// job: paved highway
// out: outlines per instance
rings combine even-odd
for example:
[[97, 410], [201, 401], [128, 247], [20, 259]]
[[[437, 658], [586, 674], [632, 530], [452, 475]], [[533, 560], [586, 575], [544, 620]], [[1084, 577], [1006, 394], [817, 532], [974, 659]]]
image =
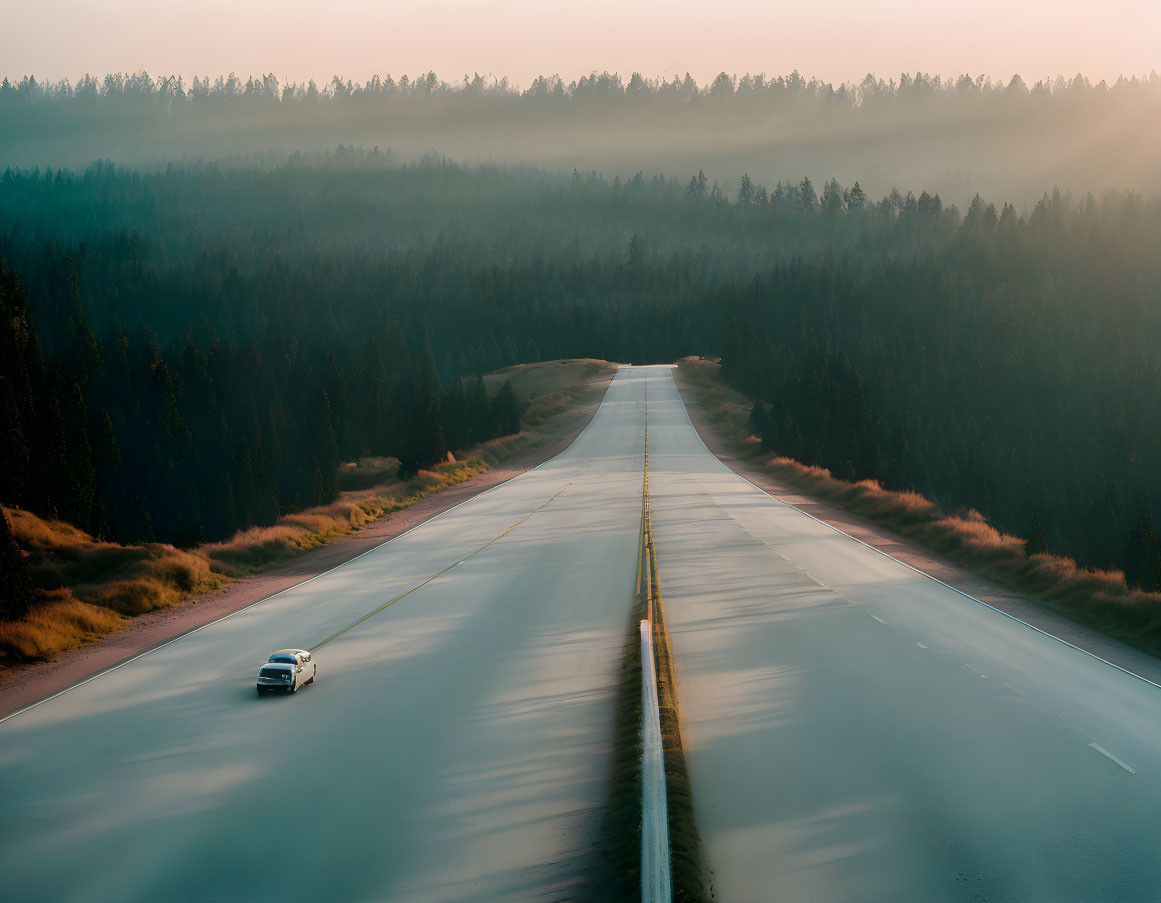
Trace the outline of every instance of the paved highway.
[[[198, 632], [0, 724], [0, 871], [4, 899], [68, 901], [235, 900], [523, 900], [573, 897], [591, 861], [608, 763], [613, 679], [625, 634], [637, 552], [643, 440], [643, 390], [648, 384], [651, 485], [656, 544], [676, 660], [697, 814], [721, 901], [1141, 901], [1161, 898], [1161, 691], [923, 577], [767, 496], [727, 470], [704, 449], [689, 423], [667, 368], [622, 369], [592, 423], [567, 453], [334, 571]], [[292, 698], [256, 698], [252, 680], [261, 658], [278, 647], [314, 645], [415, 586], [414, 591], [316, 651], [320, 681]]]
[[778, 502], [735, 475], [706, 451], [690, 425], [667, 370], [655, 370], [648, 382], [650, 481], [655, 540], [682, 702], [686, 747], [699, 823], [720, 901], [991, 901], [1158, 901], [1161, 894], [1161, 690], [995, 612]]
[[[613, 382], [594, 420], [565, 454], [450, 511], [351, 563], [171, 644], [0, 724], [0, 897], [15, 901], [515, 900], [570, 897], [591, 864], [609, 760], [613, 688], [632, 600], [641, 506], [644, 410], [640, 372], [626, 369]], [[414, 591], [315, 652], [320, 679], [291, 698], [256, 698], [253, 677], [267, 654], [282, 647], [311, 647], [420, 583]]]

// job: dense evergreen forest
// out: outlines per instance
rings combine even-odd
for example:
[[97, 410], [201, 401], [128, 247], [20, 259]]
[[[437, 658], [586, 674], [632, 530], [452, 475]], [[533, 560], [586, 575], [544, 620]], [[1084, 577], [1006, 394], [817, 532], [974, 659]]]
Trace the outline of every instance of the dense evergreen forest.
[[1076, 199], [1056, 192], [1023, 209], [973, 200], [963, 211], [926, 192], [872, 198], [855, 182], [760, 184], [746, 176], [729, 194], [701, 173], [679, 179], [548, 174], [532, 168], [463, 167], [432, 155], [406, 166], [384, 154], [342, 148], [323, 155], [296, 155], [278, 166], [177, 165], [140, 171], [100, 163], [82, 171], [8, 170], [0, 180], [0, 398], [6, 430], [0, 457], [0, 501], [67, 518], [103, 536], [191, 543], [334, 497], [336, 463], [359, 454], [395, 455], [414, 468], [518, 423], [519, 403], [509, 392], [489, 401], [474, 374], [521, 361], [587, 356], [639, 362], [670, 361], [684, 354], [721, 355], [726, 377], [757, 400], [753, 422], [768, 448], [851, 477], [924, 492], [951, 509], [974, 507], [1039, 548], [1072, 555], [1085, 565], [1122, 567], [1143, 586], [1157, 586], [1161, 560], [1151, 521], [1161, 490], [1160, 364], [1153, 348], [1161, 337], [1161, 205], [1126, 193]]
[[1161, 174], [1154, 163], [1161, 153], [1161, 77], [1154, 73], [1093, 84], [1079, 74], [1027, 83], [1018, 75], [1002, 80], [964, 74], [954, 78], [910, 72], [891, 79], [869, 74], [857, 83], [835, 84], [800, 74], [721, 74], [705, 85], [689, 77], [659, 78], [603, 72], [566, 82], [558, 76], [543, 76], [522, 87], [478, 74], [448, 83], [430, 72], [415, 76], [375, 76], [360, 83], [336, 75], [323, 83], [285, 84], [273, 75], [152, 76], [144, 71], [48, 82], [31, 77], [0, 81], [0, 162], [13, 166], [81, 166], [106, 157], [138, 166], [237, 156], [283, 162], [293, 150], [320, 152], [339, 143], [388, 148], [410, 163], [432, 148], [468, 162], [517, 161], [554, 169], [594, 170], [625, 178], [640, 170], [682, 175], [704, 167], [736, 191], [743, 172], [772, 185], [778, 178], [859, 181], [877, 196], [900, 184], [965, 205], [975, 193], [1019, 204], [1032, 203], [1053, 183], [1099, 193], [1113, 185], [1131, 185], [1150, 192], [1161, 191]]

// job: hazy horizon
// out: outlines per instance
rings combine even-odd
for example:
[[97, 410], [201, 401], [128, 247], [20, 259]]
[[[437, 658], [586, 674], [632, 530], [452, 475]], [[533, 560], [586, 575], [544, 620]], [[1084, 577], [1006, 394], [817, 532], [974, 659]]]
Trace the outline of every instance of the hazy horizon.
[[126, 77], [147, 75], [155, 81], [178, 79], [187, 90], [195, 79], [215, 81], [233, 76], [242, 84], [251, 79], [259, 82], [272, 75], [281, 87], [307, 88], [312, 83], [323, 93], [338, 79], [345, 84], [361, 85], [375, 79], [396, 81], [406, 78], [412, 82], [432, 76], [441, 84], [459, 87], [483, 80], [485, 84], [518, 93], [534, 90], [538, 82], [559, 80], [566, 87], [602, 76], [614, 77], [626, 85], [636, 76], [651, 84], [669, 84], [689, 78], [702, 90], [708, 90], [723, 74], [736, 83], [747, 78], [775, 79], [797, 73], [805, 83], [816, 83], [834, 88], [856, 89], [868, 79], [894, 87], [903, 79], [913, 79], [921, 76], [948, 85], [967, 78], [979, 84], [1002, 87], [1019, 80], [1028, 90], [1040, 86], [1051, 88], [1069, 84], [1078, 78], [1094, 87], [1115, 85], [1127, 81], [1147, 82], [1161, 77], [1161, 66], [1145, 71], [1125, 71], [1112, 78], [1097, 78], [1084, 71], [1056, 71], [1033, 75], [1018, 70], [999, 75], [979, 69], [948, 71], [910, 67], [894, 70], [866, 70], [856, 77], [830, 78], [793, 66], [784, 70], [717, 69], [702, 77], [687, 69], [658, 72], [635, 68], [592, 67], [570, 74], [547, 70], [534, 74], [525, 81], [516, 80], [503, 73], [477, 70], [456, 74], [422, 66], [411, 69], [372, 71], [357, 75], [341, 70], [308, 74], [301, 78], [285, 75], [270, 69], [229, 68], [183, 71], [162, 67], [135, 66], [54, 74], [40, 71], [0, 72], [0, 82], [6, 81], [14, 87], [31, 77], [42, 87], [73, 86], [87, 78], [102, 84], [107, 77]]
[[945, 202], [965, 203], [977, 192], [996, 203], [1032, 204], [1055, 187], [1078, 196], [1122, 189], [1161, 192], [1158, 156], [1161, 76], [1102, 88], [1080, 79], [1056, 80], [1048, 87], [979, 82], [966, 76], [942, 82], [919, 75], [891, 83], [869, 79], [854, 87], [829, 85], [790, 74], [766, 79], [722, 77], [700, 85], [600, 76], [569, 85], [546, 79], [528, 93], [428, 79], [323, 83], [317, 92], [267, 79], [195, 79], [183, 87], [166, 78], [117, 77], [62, 87], [0, 86], [0, 158], [11, 167], [82, 167], [100, 158], [145, 167], [183, 160], [240, 158], [256, 154], [275, 159], [345, 146], [390, 149], [407, 162], [434, 151], [468, 163], [530, 163], [555, 171], [595, 171], [627, 178], [638, 172], [687, 178], [701, 170], [732, 193], [744, 173], [767, 187], [808, 176], [819, 184], [831, 178], [881, 196], [894, 188], [940, 194]]

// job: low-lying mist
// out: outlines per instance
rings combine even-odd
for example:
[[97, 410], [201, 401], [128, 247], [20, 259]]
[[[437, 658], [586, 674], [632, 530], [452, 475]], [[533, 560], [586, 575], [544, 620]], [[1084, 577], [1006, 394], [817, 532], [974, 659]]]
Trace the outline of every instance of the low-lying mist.
[[1123, 187], [1152, 193], [1161, 188], [1161, 76], [1092, 85], [1081, 76], [1028, 86], [1017, 77], [1007, 84], [965, 76], [952, 80], [919, 75], [835, 86], [794, 73], [783, 77], [721, 75], [710, 84], [600, 74], [567, 84], [555, 77], [537, 79], [526, 91], [478, 77], [451, 85], [430, 74], [412, 79], [374, 78], [361, 86], [335, 77], [324, 87], [280, 84], [276, 78], [154, 79], [144, 72], [48, 85], [31, 78], [0, 84], [0, 165], [16, 167], [80, 167], [100, 158], [146, 167], [199, 159], [283, 160], [295, 152], [315, 152], [341, 144], [389, 149], [406, 162], [432, 151], [467, 162], [530, 163], [549, 169], [631, 177], [634, 173], [681, 175], [702, 169], [732, 196], [744, 174], [768, 185], [787, 180], [836, 178], [880, 196], [896, 185], [940, 195], [947, 202], [964, 204], [976, 193], [1024, 206], [1038, 200], [1047, 186], [1058, 185], [1080, 195]]

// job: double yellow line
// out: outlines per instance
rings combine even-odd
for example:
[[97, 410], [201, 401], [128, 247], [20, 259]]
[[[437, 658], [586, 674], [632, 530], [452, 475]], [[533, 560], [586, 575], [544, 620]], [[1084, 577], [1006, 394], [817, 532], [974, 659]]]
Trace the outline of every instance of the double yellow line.
[[312, 652], [328, 644], [412, 593], [442, 576], [472, 557], [478, 554], [516, 529], [538, 512], [555, 500], [572, 482], [568, 481], [553, 495], [503, 532], [478, 548], [466, 555], [372, 611], [363, 617], [310, 648]]
[[648, 397], [646, 388], [644, 393], [645, 409], [644, 442], [644, 462], [642, 516], [636, 593], [641, 596], [643, 575], [646, 593], [644, 619], [653, 622], [653, 602], [655, 582], [652, 578], [655, 565], [655, 554], [652, 535], [651, 506], [649, 490]]

